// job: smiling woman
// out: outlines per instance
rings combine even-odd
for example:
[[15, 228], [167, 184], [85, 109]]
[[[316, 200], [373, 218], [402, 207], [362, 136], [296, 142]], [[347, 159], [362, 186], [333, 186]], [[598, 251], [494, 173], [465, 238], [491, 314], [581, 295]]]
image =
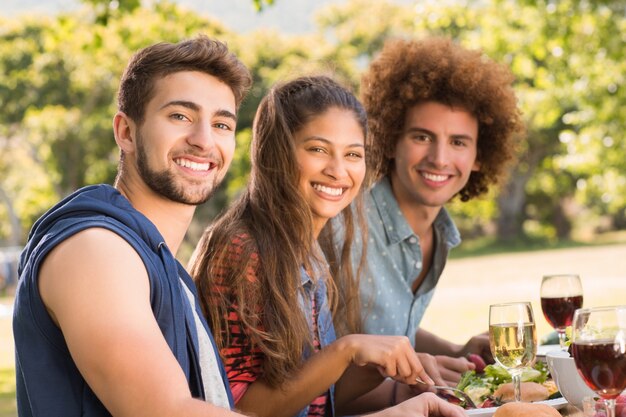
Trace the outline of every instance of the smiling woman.
[[[290, 414], [284, 410], [285, 399], [278, 390], [302, 367], [302, 356], [326, 349], [335, 337], [331, 322], [333, 313], [337, 312], [337, 285], [347, 293], [356, 291], [351, 276], [330, 275], [316, 240], [329, 219], [344, 210], [359, 193], [365, 174], [365, 116], [363, 108], [352, 94], [327, 77], [304, 77], [273, 88], [260, 104], [255, 120], [251, 153], [252, 164], [250, 185], [242, 197], [213, 225], [205, 233], [192, 260], [191, 272], [197, 283], [204, 308], [212, 322], [217, 344], [222, 350], [237, 406], [244, 410], [260, 413], [272, 410], [267, 404], [279, 405], [285, 415], [292, 415], [302, 409], [301, 416], [316, 411], [322, 414], [326, 404], [332, 401], [332, 385], [350, 363], [341, 360], [333, 373], [312, 384], [305, 396], [289, 401]], [[277, 390], [270, 396], [258, 401], [261, 386]], [[345, 215], [351, 218], [353, 213], [348, 208]], [[305, 308], [293, 310], [293, 306], [299, 304]], [[228, 322], [217, 318], [228, 317]], [[269, 213], [281, 213], [280, 217]]]

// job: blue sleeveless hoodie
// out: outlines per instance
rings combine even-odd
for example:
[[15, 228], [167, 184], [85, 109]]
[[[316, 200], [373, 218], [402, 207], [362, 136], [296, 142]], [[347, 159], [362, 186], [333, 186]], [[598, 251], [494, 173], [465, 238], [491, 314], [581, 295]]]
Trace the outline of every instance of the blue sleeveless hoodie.
[[[195, 286], [188, 274], [172, 254], [154, 224], [131, 206], [129, 201], [110, 185], [96, 185], [82, 188], [60, 202], [41, 217], [33, 226], [26, 246], [21, 255], [18, 270], [20, 275], [15, 300], [13, 323], [16, 357], [16, 380], [18, 415], [22, 417], [39, 416], [52, 417], [111, 416], [84, 380], [72, 359], [62, 333], [51, 319], [40, 297], [37, 280], [40, 266], [46, 255], [59, 243], [82, 230], [94, 227], [105, 228], [116, 233], [127, 241], [141, 257], [148, 273], [150, 284], [150, 300], [153, 312], [164, 337], [186, 376], [192, 395], [197, 398], [204, 398], [199, 361], [198, 339], [192, 311], [181, 286], [180, 278], [197, 298]], [[220, 361], [220, 370], [232, 409], [232, 399], [225, 372]], [[204, 325], [216, 349], [207, 323], [203, 320]], [[202, 312], [197, 308], [198, 316], [203, 317]]]

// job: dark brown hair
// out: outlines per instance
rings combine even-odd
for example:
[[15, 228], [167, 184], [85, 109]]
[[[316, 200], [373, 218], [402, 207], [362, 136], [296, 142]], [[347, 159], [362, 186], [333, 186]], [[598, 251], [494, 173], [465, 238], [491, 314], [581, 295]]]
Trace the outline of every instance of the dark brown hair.
[[[315, 117], [331, 108], [350, 109], [361, 126], [366, 137], [366, 117], [363, 107], [352, 93], [326, 76], [302, 77], [273, 87], [260, 103], [254, 122], [251, 149], [251, 173], [247, 189], [214, 224], [205, 230], [190, 263], [190, 271], [197, 285], [201, 303], [214, 332], [217, 345], [221, 349], [229, 345], [227, 310], [229, 306], [234, 306], [244, 326], [243, 330], [264, 353], [263, 374], [267, 383], [277, 387], [301, 366], [303, 350], [312, 343], [309, 324], [299, 306], [298, 297], [302, 290], [300, 272], [303, 265], [309, 270], [321, 268], [328, 272], [328, 265], [316, 253], [311, 210], [299, 189], [300, 170], [297, 162], [294, 134]], [[354, 213], [349, 205], [341, 214], [347, 232], [339, 257], [335, 256], [331, 222], [327, 223], [318, 239], [331, 268], [327, 278], [328, 295], [335, 322], [356, 331], [359, 327], [358, 283], [350, 261], [350, 250], [353, 239]], [[253, 283], [246, 274], [251, 269], [256, 271], [257, 281]], [[232, 246], [237, 241], [238, 256], [233, 259]], [[357, 209], [358, 222], [365, 224], [362, 212]], [[226, 291], [215, 291], [218, 285]]]
[[472, 172], [467, 184], [459, 193], [462, 201], [466, 201], [487, 191], [490, 184], [498, 183], [506, 175], [506, 166], [514, 157], [517, 137], [524, 129], [512, 84], [514, 78], [508, 68], [493, 61], [477, 50], [468, 50], [445, 38], [434, 37], [418, 41], [395, 39], [386, 42], [382, 50], [362, 78], [361, 90], [364, 104], [368, 114], [370, 133], [374, 139], [370, 157], [376, 160], [375, 177], [388, 175], [393, 167], [393, 154], [405, 123], [406, 112], [420, 102], [431, 101], [462, 108], [474, 115], [478, 121], [477, 160], [480, 164], [480, 171]]
[[236, 56], [230, 52], [225, 44], [217, 40], [210, 39], [204, 35], [200, 35], [196, 38], [175, 43], [158, 43], [147, 47], [137, 52], [130, 60], [122, 76], [118, 94], [118, 108], [132, 119], [139, 125], [143, 122], [145, 107], [153, 96], [155, 81], [170, 74], [182, 71], [198, 71], [214, 76], [229, 86], [233, 92], [237, 109], [250, 88], [252, 80], [250, 73], [244, 64], [240, 62]]

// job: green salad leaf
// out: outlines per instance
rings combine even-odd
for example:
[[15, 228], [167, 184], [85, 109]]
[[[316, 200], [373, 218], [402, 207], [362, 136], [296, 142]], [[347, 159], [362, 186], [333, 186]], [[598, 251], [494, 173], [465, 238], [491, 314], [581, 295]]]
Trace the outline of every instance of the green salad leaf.
[[[478, 374], [474, 371], [468, 371], [463, 374], [457, 386], [457, 388], [462, 390], [469, 395], [476, 404], [482, 403], [486, 398], [490, 397], [501, 384], [507, 383], [512, 381], [512, 376], [506, 369], [496, 364], [486, 365], [483, 373]], [[531, 368], [524, 368], [521, 377], [522, 382], [534, 382], [542, 384], [548, 379], [549, 371], [545, 363], [539, 361]]]

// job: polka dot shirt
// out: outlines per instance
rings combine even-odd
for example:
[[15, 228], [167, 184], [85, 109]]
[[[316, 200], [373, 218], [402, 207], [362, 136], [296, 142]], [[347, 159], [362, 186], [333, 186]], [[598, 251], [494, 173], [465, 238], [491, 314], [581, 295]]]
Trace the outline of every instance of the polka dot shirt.
[[[412, 230], [404, 216], [393, 194], [388, 178], [384, 178], [371, 189], [366, 198], [366, 213], [369, 229], [367, 256], [367, 268], [361, 279], [361, 298], [365, 332], [373, 334], [407, 335], [414, 344], [414, 337], [425, 311], [431, 300], [436, 286], [445, 266], [449, 250], [461, 243], [459, 232], [444, 207], [434, 221], [435, 239], [435, 248], [433, 262], [424, 280], [414, 295], [410, 286], [414, 280], [422, 272], [422, 254], [419, 238]], [[357, 244], [355, 250], [360, 251], [361, 245]], [[359, 259], [354, 259], [355, 265]]]

